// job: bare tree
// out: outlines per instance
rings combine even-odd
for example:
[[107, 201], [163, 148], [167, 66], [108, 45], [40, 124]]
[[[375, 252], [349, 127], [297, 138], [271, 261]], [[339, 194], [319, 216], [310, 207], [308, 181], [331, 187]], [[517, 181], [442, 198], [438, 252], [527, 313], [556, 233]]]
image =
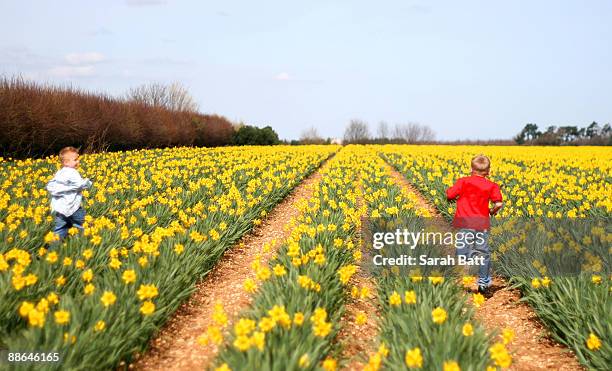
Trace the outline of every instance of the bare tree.
[[430, 142], [434, 141], [436, 136], [434, 131], [428, 126], [427, 125], [423, 125], [422, 129], [421, 140], [423, 142]]
[[138, 87], [130, 89], [127, 95], [128, 100], [139, 102], [154, 107], [161, 107], [176, 111], [180, 111], [197, 112], [199, 107], [186, 88], [176, 81], [170, 85], [166, 85], [158, 83], [153, 83], [142, 85]]
[[387, 122], [383, 121], [380, 121], [378, 125], [377, 134], [379, 139], [390, 139], [388, 138], [389, 132], [389, 130]]
[[301, 134], [300, 138], [300, 142], [304, 144], [321, 144], [325, 142], [325, 140], [320, 136], [316, 127], [312, 126], [307, 129], [304, 130]]
[[396, 124], [394, 128], [393, 134], [393, 138], [407, 143], [414, 143], [428, 141], [433, 141], [435, 138], [435, 134], [432, 129], [427, 126], [416, 123], [410, 123], [406, 124]]
[[344, 142], [349, 143], [363, 143], [367, 142], [370, 138], [370, 134], [367, 122], [357, 119], [352, 119], [349, 124], [345, 130], [344, 137]]
[[401, 124], [395, 124], [394, 127], [392, 136], [394, 140], [395, 139], [404, 141], [405, 139], [405, 126]]

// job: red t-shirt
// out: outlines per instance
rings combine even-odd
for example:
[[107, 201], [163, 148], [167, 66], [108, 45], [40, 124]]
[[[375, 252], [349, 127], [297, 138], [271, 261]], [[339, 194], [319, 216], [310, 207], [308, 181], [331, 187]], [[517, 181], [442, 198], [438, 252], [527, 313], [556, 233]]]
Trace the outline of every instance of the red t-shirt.
[[489, 201], [494, 202], [502, 202], [502, 197], [499, 185], [481, 176], [475, 175], [461, 178], [451, 187], [446, 192], [448, 201], [458, 197], [456, 211], [453, 222], [453, 226], [457, 228], [467, 228], [479, 230], [487, 229], [490, 227], [489, 210]]

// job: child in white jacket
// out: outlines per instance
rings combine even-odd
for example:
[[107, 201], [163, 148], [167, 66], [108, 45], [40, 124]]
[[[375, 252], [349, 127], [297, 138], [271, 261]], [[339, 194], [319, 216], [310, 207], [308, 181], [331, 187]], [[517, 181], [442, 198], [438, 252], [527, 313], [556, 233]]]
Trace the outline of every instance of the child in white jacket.
[[92, 183], [89, 179], [83, 179], [76, 169], [80, 163], [78, 151], [75, 147], [65, 147], [60, 151], [59, 155], [62, 167], [49, 182], [46, 187], [51, 197], [51, 209], [52, 213], [55, 217], [55, 226], [53, 231], [62, 241], [66, 236], [70, 228], [75, 227], [83, 231], [83, 227], [85, 216], [85, 212], [81, 205], [82, 199], [82, 191], [91, 187]]

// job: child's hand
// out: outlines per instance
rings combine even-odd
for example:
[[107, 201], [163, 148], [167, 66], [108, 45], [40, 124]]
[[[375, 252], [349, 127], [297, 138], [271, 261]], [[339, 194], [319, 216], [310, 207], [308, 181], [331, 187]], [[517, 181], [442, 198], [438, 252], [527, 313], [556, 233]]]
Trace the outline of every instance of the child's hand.
[[496, 215], [498, 211], [502, 208], [503, 204], [502, 202], [496, 202], [492, 208], [490, 210], [489, 208], [489, 213], [491, 216]]
[[84, 180], [83, 178], [83, 184], [81, 188], [86, 189], [87, 189], [91, 188], [92, 184], [91, 180], [89, 178], [85, 178]]

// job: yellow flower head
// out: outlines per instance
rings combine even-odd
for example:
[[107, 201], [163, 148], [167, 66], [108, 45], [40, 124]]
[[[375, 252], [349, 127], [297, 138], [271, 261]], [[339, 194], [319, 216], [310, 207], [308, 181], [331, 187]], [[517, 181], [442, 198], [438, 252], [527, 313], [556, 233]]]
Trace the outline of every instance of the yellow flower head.
[[54, 313], [55, 322], [61, 325], [66, 324], [69, 322], [70, 318], [70, 313], [67, 311], [63, 310], [59, 310]]
[[140, 309], [140, 311], [143, 315], [147, 316], [152, 314], [155, 310], [155, 304], [151, 301], [145, 301], [142, 305]]
[[492, 346], [489, 349], [491, 359], [494, 361], [495, 365], [504, 368], [506, 368], [510, 366], [512, 362], [512, 358], [505, 347], [504, 343], [497, 343]]
[[588, 338], [586, 343], [589, 350], [598, 350], [601, 346], [601, 342], [599, 338], [593, 333], [590, 333], [589, 338]]
[[465, 287], [470, 286], [475, 282], [476, 278], [473, 276], [465, 276], [462, 278], [462, 282]]
[[437, 324], [441, 324], [444, 323], [447, 318], [447, 313], [443, 308], [439, 307], [436, 307], [432, 312], [432, 318], [433, 322]]
[[473, 301], [474, 305], [478, 308], [479, 307], [485, 302], [485, 298], [482, 294], [478, 293], [474, 293], [476, 294], [473, 294]]
[[92, 269], [89, 269], [84, 272], [83, 271], [82, 277], [83, 281], [87, 282], [91, 282], [91, 281], [93, 278], [93, 273]]
[[122, 280], [126, 283], [124, 284], [129, 284], [135, 282], [136, 278], [136, 272], [133, 270], [125, 270], [122, 275]]
[[467, 337], [468, 336], [472, 336], [474, 332], [473, 331], [473, 326], [469, 323], [465, 323], [462, 329], [462, 331], [463, 335]]
[[408, 304], [416, 304], [417, 300], [416, 292], [414, 290], [410, 290], [405, 292], [405, 303]]
[[19, 308], [19, 313], [21, 317], [28, 317], [29, 312], [34, 309], [34, 305], [31, 303], [27, 301], [24, 301]]
[[174, 247], [174, 250], [176, 254], [180, 255], [184, 250], [184, 245], [180, 244], [176, 244]]
[[389, 304], [393, 306], [397, 306], [401, 305], [402, 302], [401, 297], [395, 290], [389, 298]]
[[304, 314], [301, 312], [296, 312], [294, 315], [293, 323], [298, 326], [300, 326], [303, 324], [304, 320]]
[[230, 367], [229, 367], [227, 363], [224, 363], [220, 366], [215, 368], [215, 371], [232, 371]]
[[45, 313], [40, 311], [36, 309], [33, 309], [28, 312], [28, 322], [30, 326], [34, 327], [38, 327], [42, 328], [44, 326], [45, 320]]
[[264, 350], [265, 342], [265, 333], [263, 332], [258, 331], [254, 331], [250, 339], [251, 343], [252, 346], [256, 347], [259, 351], [263, 351]]
[[443, 371], [459, 371], [461, 370], [459, 364], [455, 361], [445, 361], [443, 365]]
[[359, 311], [355, 318], [355, 323], [359, 326], [364, 325], [367, 321], [367, 316], [365, 312], [361, 311]]
[[278, 264], [277, 263], [273, 269], [275, 275], [278, 276], [282, 276], [286, 274], [286, 270], [285, 269], [282, 265]]
[[301, 356], [298, 362], [298, 366], [301, 368], [305, 368], [309, 366], [310, 364], [310, 360], [308, 354], [305, 354]]
[[237, 336], [233, 343], [234, 346], [241, 351], [245, 351], [249, 349], [251, 346], [251, 342], [249, 337], [248, 336], [240, 335], [242, 336]]
[[514, 331], [510, 328], [504, 328], [502, 332], [502, 336], [504, 345], [506, 345], [508, 344], [514, 339], [515, 335]]
[[410, 350], [407, 350], [405, 356], [405, 363], [408, 368], [421, 368], [423, 365], [423, 358], [421, 353], [420, 348], [417, 347]]
[[92, 284], [87, 284], [84, 288], [84, 294], [87, 295], [91, 295], [95, 290], [95, 286]]
[[243, 286], [244, 290], [248, 293], [254, 293], [257, 289], [257, 285], [253, 279], [251, 278], [247, 278], [244, 282]]
[[110, 291], [105, 291], [102, 296], [101, 299], [101, 301], [104, 306], [105, 307], [109, 307], [109, 306], [114, 304], [116, 300], [116, 296]]
[[146, 285], [142, 284], [144, 285], [140, 285], [139, 290], [138, 288], [137, 294], [140, 300], [152, 299], [158, 295], [158, 291], [155, 285]]
[[103, 320], [99, 320], [94, 327], [94, 331], [97, 332], [103, 331], [104, 330], [106, 326], [104, 321]]
[[322, 368], [326, 371], [335, 371], [337, 368], [337, 362], [333, 358], [327, 357], [322, 363]]

